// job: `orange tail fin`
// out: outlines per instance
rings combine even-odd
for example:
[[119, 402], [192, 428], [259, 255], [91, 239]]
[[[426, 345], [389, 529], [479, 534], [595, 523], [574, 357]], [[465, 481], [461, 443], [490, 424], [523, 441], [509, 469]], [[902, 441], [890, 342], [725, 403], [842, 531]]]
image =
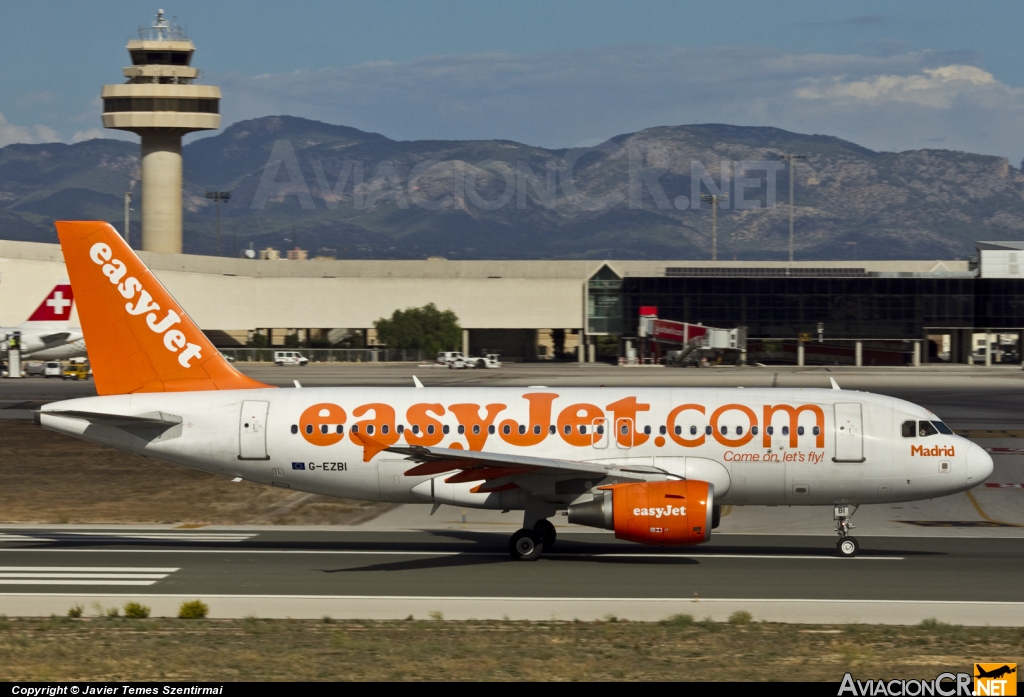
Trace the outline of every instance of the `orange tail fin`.
[[97, 221], [59, 221], [56, 225], [68, 273], [78, 302], [79, 316], [98, 393], [104, 395], [143, 392], [174, 392], [265, 388], [271, 387], [246, 377], [227, 362], [149, 270], [108, 223]]

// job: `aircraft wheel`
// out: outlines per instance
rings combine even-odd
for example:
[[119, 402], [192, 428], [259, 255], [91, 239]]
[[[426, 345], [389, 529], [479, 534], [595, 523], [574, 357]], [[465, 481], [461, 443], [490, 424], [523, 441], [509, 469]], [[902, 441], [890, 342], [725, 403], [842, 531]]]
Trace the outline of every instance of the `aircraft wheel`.
[[837, 544], [837, 550], [839, 555], [843, 557], [851, 558], [856, 556], [859, 550], [859, 544], [855, 537], [843, 537]]
[[540, 534], [543, 544], [544, 550], [550, 550], [553, 546], [556, 540], [556, 531], [554, 526], [548, 519], [541, 519], [534, 524], [534, 531]]
[[509, 545], [509, 550], [513, 559], [523, 561], [534, 561], [542, 554], [544, 547], [543, 541], [541, 536], [537, 531], [533, 530], [521, 529], [514, 534], [510, 540]]

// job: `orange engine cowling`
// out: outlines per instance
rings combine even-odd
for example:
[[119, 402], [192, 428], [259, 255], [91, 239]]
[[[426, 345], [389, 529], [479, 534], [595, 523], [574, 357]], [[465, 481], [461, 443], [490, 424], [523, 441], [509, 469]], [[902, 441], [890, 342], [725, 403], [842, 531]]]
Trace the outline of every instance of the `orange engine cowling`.
[[617, 538], [641, 543], [659, 545], [688, 545], [706, 542], [710, 537], [712, 529], [714, 486], [707, 482], [691, 480], [626, 483], [600, 487], [603, 492], [591, 501], [571, 505], [568, 510], [568, 522], [614, 530]]

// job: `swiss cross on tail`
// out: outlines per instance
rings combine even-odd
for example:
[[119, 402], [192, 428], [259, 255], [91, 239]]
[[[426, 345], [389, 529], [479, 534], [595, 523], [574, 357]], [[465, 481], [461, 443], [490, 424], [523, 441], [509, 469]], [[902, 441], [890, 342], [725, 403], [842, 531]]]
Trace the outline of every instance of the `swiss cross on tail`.
[[40, 322], [69, 321], [74, 300], [73, 288], [69, 283], [61, 283], [56, 286], [28, 319], [29, 322]]

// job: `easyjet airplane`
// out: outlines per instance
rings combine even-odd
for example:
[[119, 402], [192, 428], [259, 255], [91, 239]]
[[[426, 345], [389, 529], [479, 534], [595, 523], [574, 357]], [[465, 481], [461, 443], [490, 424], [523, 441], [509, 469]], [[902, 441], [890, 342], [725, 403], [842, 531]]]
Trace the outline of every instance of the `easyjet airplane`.
[[16, 331], [21, 333], [21, 357], [42, 360], [58, 360], [87, 355], [81, 328], [68, 326], [74, 299], [72, 286], [66, 282], [57, 284], [27, 321], [12, 327], [0, 327], [0, 351], [6, 353], [8, 345], [7, 341]]
[[111, 226], [101, 222], [57, 222], [59, 236], [78, 305], [99, 396], [48, 404], [37, 416], [44, 427], [137, 454], [230, 477], [330, 496], [408, 503], [427, 502], [477, 508], [524, 511], [523, 527], [510, 538], [512, 557], [531, 561], [555, 543], [555, 529], [549, 519], [564, 510], [570, 522], [614, 531], [618, 538], [655, 545], [688, 545], [707, 541], [718, 522], [720, 505], [834, 505], [839, 555], [854, 556], [859, 546], [850, 534], [850, 516], [858, 505], [934, 498], [967, 490], [983, 482], [992, 472], [992, 459], [976, 445], [957, 436], [930, 411], [899, 399], [838, 389], [515, 388], [408, 387], [275, 389], [246, 377], [228, 364]]

